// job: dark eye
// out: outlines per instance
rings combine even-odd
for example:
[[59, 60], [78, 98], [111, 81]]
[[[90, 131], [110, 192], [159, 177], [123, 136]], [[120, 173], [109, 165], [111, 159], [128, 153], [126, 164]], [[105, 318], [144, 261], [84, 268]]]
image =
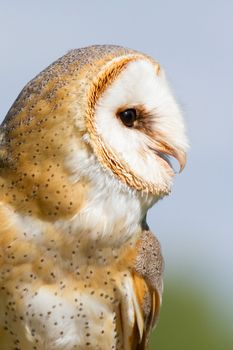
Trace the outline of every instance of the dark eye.
[[132, 127], [133, 126], [135, 121], [137, 118], [137, 114], [135, 109], [131, 108], [132, 109], [127, 109], [119, 113], [119, 116], [124, 125], [128, 127]]

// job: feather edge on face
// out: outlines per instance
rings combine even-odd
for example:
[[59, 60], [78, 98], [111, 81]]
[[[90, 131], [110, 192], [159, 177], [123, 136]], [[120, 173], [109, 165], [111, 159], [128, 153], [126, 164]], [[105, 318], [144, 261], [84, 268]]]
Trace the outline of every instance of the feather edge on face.
[[152, 195], [162, 197], [170, 192], [171, 182], [170, 180], [174, 174], [166, 157], [163, 157], [162, 154], [174, 157], [179, 161], [181, 170], [183, 169], [185, 162], [185, 152], [178, 150], [170, 144], [161, 135], [160, 140], [156, 142], [157, 149], [155, 151], [158, 162], [160, 162], [169, 174], [169, 181], [158, 184], [156, 184], [151, 181], [147, 181], [142, 177], [134, 172], [124, 159], [118, 156], [114, 150], [105, 142], [98, 130], [95, 118], [96, 107], [100, 98], [102, 97], [105, 92], [127, 68], [129, 64], [141, 60], [149, 62], [153, 67], [155, 75], [161, 75], [161, 69], [159, 64], [148, 57], [140, 54], [135, 53], [113, 59], [105, 65], [99, 73], [94, 79], [89, 89], [87, 98], [88, 104], [86, 114], [86, 119], [87, 129], [90, 136], [91, 144], [98, 159], [103, 167], [108, 169], [122, 182], [130, 187], [139, 191], [152, 194]]

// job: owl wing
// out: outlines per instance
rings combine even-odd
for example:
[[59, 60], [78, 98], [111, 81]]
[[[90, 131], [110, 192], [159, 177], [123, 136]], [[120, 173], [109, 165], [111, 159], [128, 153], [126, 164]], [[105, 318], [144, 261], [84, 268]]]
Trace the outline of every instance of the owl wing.
[[133, 333], [132, 342], [132, 349], [139, 350], [144, 350], [148, 348], [148, 344], [150, 333], [154, 326], [158, 317], [161, 303], [161, 297], [156, 290], [151, 289], [143, 278], [138, 276], [135, 274], [133, 278], [134, 280], [134, 288], [136, 296], [136, 302], [134, 302], [135, 318], [136, 321]]
[[[134, 324], [133, 333], [130, 339], [130, 349], [135, 350], [144, 350], [148, 348], [148, 343], [150, 332], [155, 325], [158, 318], [162, 297], [163, 281], [162, 282], [163, 265], [164, 265], [159, 242], [152, 232], [148, 230], [145, 230], [138, 241], [137, 246], [137, 252], [132, 273], [132, 291], [131, 296], [134, 312]], [[128, 337], [128, 332], [126, 332], [125, 337]]]

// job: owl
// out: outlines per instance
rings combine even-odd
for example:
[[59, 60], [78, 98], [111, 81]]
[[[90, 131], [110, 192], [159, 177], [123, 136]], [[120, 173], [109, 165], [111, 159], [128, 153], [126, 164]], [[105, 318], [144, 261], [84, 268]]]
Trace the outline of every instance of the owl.
[[188, 141], [181, 112], [170, 90], [163, 70], [157, 62], [147, 55], [118, 46], [98, 45], [71, 51], [44, 70], [24, 87], [6, 116], [0, 128], [0, 336], [1, 350], [117, 350], [132, 350], [147, 349], [149, 335], [158, 318], [161, 303], [163, 262], [159, 242], [150, 230], [146, 222], [147, 211], [160, 199], [169, 194], [175, 172], [170, 159], [176, 158], [180, 165], [180, 171], [184, 168]]

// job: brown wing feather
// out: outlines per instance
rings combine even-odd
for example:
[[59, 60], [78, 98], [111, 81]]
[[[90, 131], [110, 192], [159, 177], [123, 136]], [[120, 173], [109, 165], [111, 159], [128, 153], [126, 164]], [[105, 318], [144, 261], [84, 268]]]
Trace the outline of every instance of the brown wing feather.
[[135, 341], [131, 349], [140, 350], [144, 350], [148, 349], [148, 344], [150, 333], [158, 318], [162, 296], [162, 286], [163, 260], [160, 245], [157, 239], [151, 231], [146, 230], [142, 232], [138, 245], [137, 254], [135, 262], [133, 277], [135, 293], [137, 298], [138, 306], [134, 306], [140, 309], [141, 316], [143, 321], [143, 326], [138, 316], [136, 319], [136, 326], [134, 332], [134, 337]]
[[137, 298], [138, 304], [143, 321], [142, 325], [136, 316], [136, 326], [134, 329], [134, 343], [131, 349], [140, 350], [146, 350], [148, 347], [150, 333], [157, 318], [159, 313], [160, 305], [160, 298], [156, 292], [149, 288], [147, 284], [143, 278], [135, 274], [133, 277], [134, 281], [134, 286]]

